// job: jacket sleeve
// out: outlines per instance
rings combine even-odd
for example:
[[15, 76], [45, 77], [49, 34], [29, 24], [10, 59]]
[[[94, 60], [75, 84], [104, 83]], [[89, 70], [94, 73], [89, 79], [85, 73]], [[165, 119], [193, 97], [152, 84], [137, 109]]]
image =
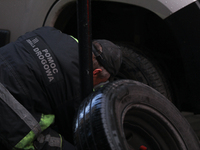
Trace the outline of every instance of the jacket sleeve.
[[42, 132], [33, 143], [35, 149], [38, 150], [42, 150], [46, 149], [51, 150], [75, 150], [75, 147], [70, 143], [65, 140], [62, 136], [52, 129], [50, 128], [48, 128]]

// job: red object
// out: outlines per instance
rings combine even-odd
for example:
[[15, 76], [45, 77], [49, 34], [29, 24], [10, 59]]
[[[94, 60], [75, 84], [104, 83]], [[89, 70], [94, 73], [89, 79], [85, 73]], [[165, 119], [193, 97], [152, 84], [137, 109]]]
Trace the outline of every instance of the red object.
[[147, 147], [146, 147], [142, 145], [142, 147], [141, 145], [139, 150], [147, 150]]

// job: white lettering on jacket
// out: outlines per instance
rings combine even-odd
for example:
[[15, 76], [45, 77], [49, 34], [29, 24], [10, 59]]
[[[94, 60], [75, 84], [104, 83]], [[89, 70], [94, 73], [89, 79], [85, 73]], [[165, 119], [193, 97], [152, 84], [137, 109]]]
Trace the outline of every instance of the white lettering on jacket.
[[54, 74], [57, 74], [59, 72], [57, 68], [57, 66], [51, 55], [51, 54], [48, 49], [46, 49], [40, 50], [39, 47], [36, 47], [35, 43], [39, 42], [39, 39], [35, 38], [33, 40], [29, 40], [31, 39], [26, 40], [29, 45], [33, 48], [33, 51], [37, 57], [39, 59], [49, 81], [50, 82], [52, 82], [54, 79]]

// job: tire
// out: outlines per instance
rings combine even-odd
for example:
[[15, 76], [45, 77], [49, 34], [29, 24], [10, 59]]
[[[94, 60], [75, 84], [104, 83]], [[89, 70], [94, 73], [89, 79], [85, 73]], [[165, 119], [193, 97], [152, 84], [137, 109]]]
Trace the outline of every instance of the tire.
[[152, 87], [172, 101], [172, 100], [169, 83], [165, 82], [167, 81], [157, 65], [155, 65], [154, 61], [146, 56], [140, 52], [140, 50], [134, 47], [130, 47], [120, 46], [122, 51], [123, 59], [122, 66], [117, 76], [117, 79], [130, 79], [138, 81], [148, 85]]
[[200, 149], [199, 141], [186, 119], [182, 117], [180, 113], [174, 105], [164, 96], [152, 88], [140, 82], [129, 80], [117, 80], [109, 84], [97, 91], [92, 93], [89, 97], [84, 100], [79, 109], [74, 125], [74, 140], [77, 150], [139, 150], [140, 147], [146, 147], [150, 150], [196, 150]]

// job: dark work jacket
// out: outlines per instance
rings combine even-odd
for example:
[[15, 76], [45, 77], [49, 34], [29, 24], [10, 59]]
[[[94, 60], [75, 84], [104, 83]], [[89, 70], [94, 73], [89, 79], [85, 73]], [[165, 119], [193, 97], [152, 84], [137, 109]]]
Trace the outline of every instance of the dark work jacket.
[[[79, 71], [78, 45], [75, 39], [68, 35], [64, 34], [52, 27], [42, 27], [26, 34], [18, 38], [17, 41], [0, 48], [0, 81], [21, 104], [39, 121], [41, 114], [55, 114], [56, 123], [58, 132], [71, 142], [72, 132], [72, 125], [75, 109], [77, 109], [80, 102]], [[26, 126], [20, 127], [20, 120], [14, 124], [8, 124], [2, 128], [12, 129], [14, 133], [19, 133], [20, 138], [24, 137], [30, 129]], [[9, 118], [15, 117], [9, 112], [5, 115]]]

